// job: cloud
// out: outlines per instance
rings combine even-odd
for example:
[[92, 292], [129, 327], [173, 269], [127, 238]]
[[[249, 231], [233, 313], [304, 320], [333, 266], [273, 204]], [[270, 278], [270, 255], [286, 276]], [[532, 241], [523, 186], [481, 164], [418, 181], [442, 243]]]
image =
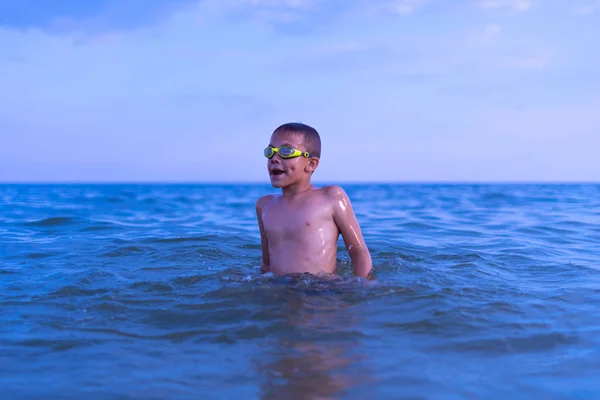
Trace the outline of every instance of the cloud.
[[395, 13], [404, 15], [413, 13], [419, 8], [423, 6], [429, 2], [429, 0], [397, 0], [390, 3], [389, 6]]
[[464, 46], [472, 44], [479, 47], [479, 52], [486, 48], [489, 48], [499, 43], [501, 39], [502, 28], [499, 24], [491, 23], [486, 25], [481, 29], [472, 34], [468, 40], [465, 40]]
[[485, 27], [485, 35], [488, 36], [496, 36], [500, 34], [502, 29], [501, 30], [501, 26], [497, 24], [490, 24]]
[[519, 12], [523, 12], [527, 11], [532, 8], [533, 4], [533, 0], [484, 0], [479, 3], [481, 7], [486, 8], [492, 9], [501, 8], [509, 8]]
[[362, 25], [370, 23], [382, 23], [399, 15], [405, 15], [412, 14], [432, 1], [430, 0], [375, 0], [371, 1], [353, 0], [203, 0], [203, 8], [211, 9], [221, 17], [228, 19], [236, 23], [257, 23], [266, 28], [272, 33], [295, 35], [332, 32], [335, 28], [347, 23], [355, 25]]
[[338, 17], [355, 4], [344, 0], [214, 0], [204, 0], [200, 2], [200, 7], [219, 19], [225, 21], [227, 20], [237, 24], [244, 23], [258, 24], [272, 32], [293, 35], [311, 33], [332, 25]]
[[514, 65], [519, 68], [526, 69], [532, 69], [539, 70], [547, 68], [550, 64], [551, 60], [551, 54], [548, 52], [543, 52], [535, 56], [522, 58], [515, 61]]
[[319, 0], [246, 0], [245, 3], [249, 3], [256, 7], [284, 7], [298, 9], [302, 9], [311, 7], [315, 5]]
[[595, 1], [597, 2], [576, 8], [573, 12], [574, 14], [586, 16], [590, 15], [594, 13], [599, 9], [600, 9], [600, 1]]

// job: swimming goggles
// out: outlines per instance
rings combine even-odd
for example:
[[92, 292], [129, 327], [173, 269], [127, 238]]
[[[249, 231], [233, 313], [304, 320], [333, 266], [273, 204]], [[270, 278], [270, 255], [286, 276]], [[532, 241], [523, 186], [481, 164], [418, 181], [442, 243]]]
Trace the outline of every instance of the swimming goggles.
[[269, 159], [273, 157], [275, 153], [278, 153], [281, 158], [287, 159], [301, 156], [307, 158], [311, 156], [309, 152], [303, 152], [288, 146], [286, 146], [279, 148], [269, 146], [264, 149], [264, 156]]

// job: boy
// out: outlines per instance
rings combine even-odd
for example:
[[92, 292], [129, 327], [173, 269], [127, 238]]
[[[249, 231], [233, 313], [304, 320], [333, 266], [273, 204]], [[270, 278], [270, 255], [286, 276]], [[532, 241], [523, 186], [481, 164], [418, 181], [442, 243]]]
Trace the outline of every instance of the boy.
[[267, 195], [256, 201], [256, 211], [261, 238], [262, 254], [261, 273], [271, 272], [276, 275], [293, 273], [334, 274], [336, 267], [337, 240], [341, 233], [357, 277], [367, 278], [372, 271], [372, 261], [347, 194], [339, 186], [315, 187], [311, 184], [311, 176], [319, 165], [321, 149], [320, 136], [314, 128], [300, 123], [290, 123], [279, 126], [272, 134], [269, 146], [264, 150], [268, 161], [267, 165], [272, 186], [283, 190], [281, 195]]

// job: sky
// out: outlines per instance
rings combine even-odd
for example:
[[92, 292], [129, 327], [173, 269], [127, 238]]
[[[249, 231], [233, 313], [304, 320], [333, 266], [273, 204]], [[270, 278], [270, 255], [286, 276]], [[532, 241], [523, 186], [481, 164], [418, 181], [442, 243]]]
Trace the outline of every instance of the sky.
[[303, 122], [316, 128], [322, 136], [322, 159], [314, 178], [316, 182], [561, 182], [600, 181], [600, 0], [26, 0], [0, 0], [0, 182], [269, 182], [263, 150], [275, 128], [285, 122]]

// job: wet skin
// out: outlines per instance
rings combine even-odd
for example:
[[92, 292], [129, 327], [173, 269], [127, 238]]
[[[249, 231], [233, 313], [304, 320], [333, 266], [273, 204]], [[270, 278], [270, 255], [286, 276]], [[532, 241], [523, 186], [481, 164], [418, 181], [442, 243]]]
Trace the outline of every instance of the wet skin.
[[[300, 157], [285, 160], [276, 154], [267, 162], [272, 185], [282, 189], [282, 195], [266, 195], [256, 202], [256, 211], [260, 230], [263, 260], [261, 268], [262, 272], [271, 272], [276, 275], [293, 273], [332, 274], [336, 271], [337, 248], [338, 237], [341, 233], [357, 276], [367, 277], [372, 269], [371, 257], [364, 240], [350, 201], [343, 189], [337, 186], [317, 188], [310, 183], [310, 178], [319, 161]], [[299, 135], [289, 134], [273, 134], [270, 144], [274, 147], [291, 146], [302, 151], [307, 151]]]

